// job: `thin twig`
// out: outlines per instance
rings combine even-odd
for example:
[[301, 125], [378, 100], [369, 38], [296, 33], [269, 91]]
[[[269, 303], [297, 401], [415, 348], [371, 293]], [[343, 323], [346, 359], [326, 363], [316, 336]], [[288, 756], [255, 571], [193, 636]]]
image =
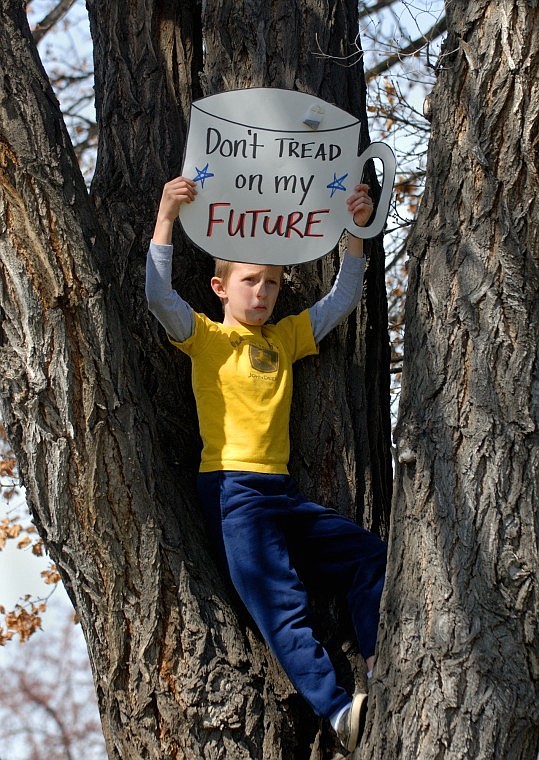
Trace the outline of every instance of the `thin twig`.
[[404, 48], [400, 49], [375, 66], [365, 72], [365, 78], [367, 82], [392, 68], [396, 63], [401, 62], [403, 58], [412, 56], [419, 52], [430, 42], [431, 42], [447, 31], [447, 23], [446, 18], [444, 15], [439, 21], [420, 37], [412, 42]]

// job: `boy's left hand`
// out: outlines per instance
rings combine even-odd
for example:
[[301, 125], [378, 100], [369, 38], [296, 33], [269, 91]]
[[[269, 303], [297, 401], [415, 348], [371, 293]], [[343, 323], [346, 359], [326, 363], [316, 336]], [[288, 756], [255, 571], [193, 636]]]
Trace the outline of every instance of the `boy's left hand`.
[[354, 187], [354, 193], [346, 200], [348, 209], [352, 213], [354, 222], [358, 226], [362, 227], [366, 225], [373, 211], [373, 202], [369, 194], [369, 185], [365, 184], [359, 184]]

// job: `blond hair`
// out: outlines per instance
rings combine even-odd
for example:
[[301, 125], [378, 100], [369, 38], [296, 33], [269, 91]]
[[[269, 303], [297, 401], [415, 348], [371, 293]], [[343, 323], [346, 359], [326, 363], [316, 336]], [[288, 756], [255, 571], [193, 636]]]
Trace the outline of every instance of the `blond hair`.
[[234, 262], [229, 261], [221, 259], [215, 259], [215, 266], [214, 275], [220, 278], [223, 283], [226, 283], [231, 272]]
[[[214, 261], [215, 266], [214, 271], [214, 276], [220, 278], [223, 284], [227, 284], [226, 283], [231, 273], [233, 267], [237, 262], [231, 261], [215, 258]], [[281, 274], [280, 279], [281, 285], [283, 280], [284, 268], [282, 265], [272, 265], [275, 266], [279, 266], [281, 269]]]

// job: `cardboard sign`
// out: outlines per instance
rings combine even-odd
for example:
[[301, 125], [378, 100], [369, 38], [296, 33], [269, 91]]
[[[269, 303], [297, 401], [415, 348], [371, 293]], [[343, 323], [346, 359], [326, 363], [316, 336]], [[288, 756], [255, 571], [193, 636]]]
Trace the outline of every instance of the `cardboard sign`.
[[[383, 230], [389, 210], [395, 171], [395, 158], [390, 148], [382, 143], [373, 143], [358, 157], [360, 122], [352, 115], [311, 95], [282, 89], [254, 88], [223, 93], [198, 100], [192, 104], [189, 132], [182, 175], [195, 181], [198, 193], [194, 202], [182, 206], [180, 220], [187, 235], [195, 244], [215, 257], [233, 261], [267, 264], [292, 264], [317, 259], [334, 248], [344, 230], [360, 238], [374, 237]], [[374, 217], [366, 228], [356, 226], [345, 202], [361, 179], [365, 163], [372, 158], [380, 159], [383, 165], [382, 191]]]

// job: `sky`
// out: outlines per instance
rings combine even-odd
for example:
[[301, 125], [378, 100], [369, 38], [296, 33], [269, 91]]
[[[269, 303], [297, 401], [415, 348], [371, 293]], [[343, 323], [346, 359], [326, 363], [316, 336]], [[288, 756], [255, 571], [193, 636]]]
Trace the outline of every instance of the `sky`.
[[51, 589], [45, 585], [40, 576], [40, 572], [48, 567], [48, 562], [42, 558], [35, 557], [29, 548], [22, 550], [16, 549], [16, 541], [8, 541], [5, 548], [0, 552], [0, 604], [7, 609], [12, 609], [22, 596], [29, 593], [38, 597], [47, 596]]
[[[13, 609], [18, 602], [22, 602], [24, 596], [29, 594], [35, 599], [47, 598], [51, 593], [52, 587], [44, 583], [40, 575], [43, 570], [47, 570], [50, 566], [50, 560], [46, 557], [38, 557], [33, 554], [30, 546], [23, 549], [17, 549], [18, 539], [8, 539], [4, 548], [0, 553], [0, 605], [8, 611]], [[22, 516], [24, 525], [29, 523], [24, 498], [24, 491], [8, 502], [0, 498], [0, 521], [14, 513]], [[61, 583], [59, 583], [53, 593], [55, 604], [69, 609], [71, 604]], [[43, 628], [47, 623], [46, 613], [43, 617]], [[2, 650], [0, 646], [0, 663], [2, 659]]]

